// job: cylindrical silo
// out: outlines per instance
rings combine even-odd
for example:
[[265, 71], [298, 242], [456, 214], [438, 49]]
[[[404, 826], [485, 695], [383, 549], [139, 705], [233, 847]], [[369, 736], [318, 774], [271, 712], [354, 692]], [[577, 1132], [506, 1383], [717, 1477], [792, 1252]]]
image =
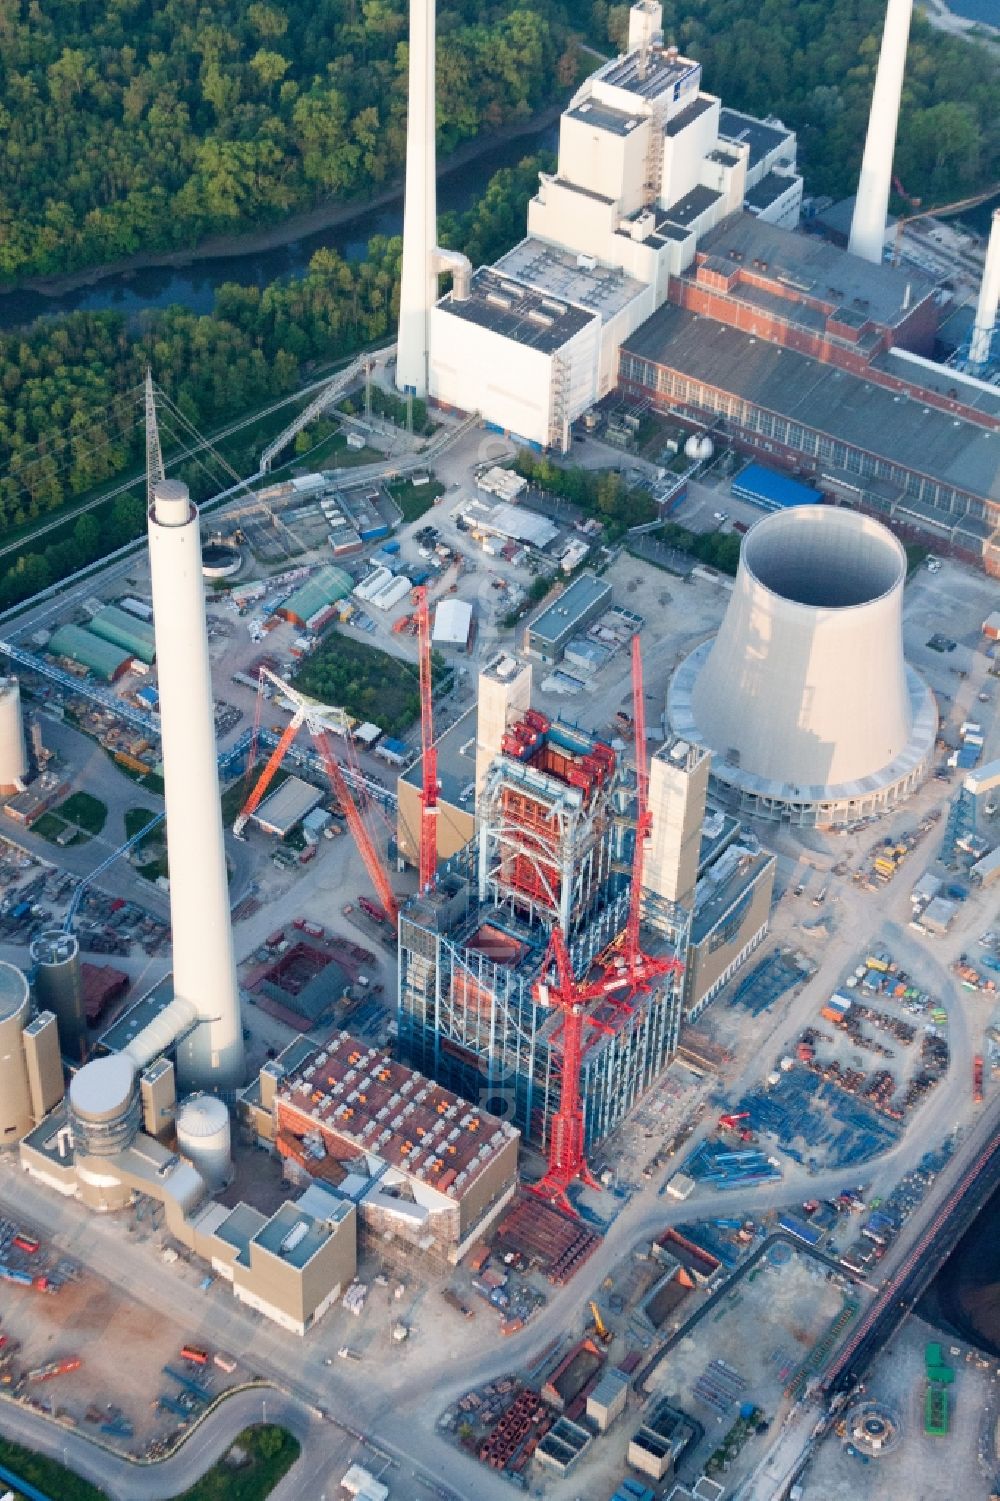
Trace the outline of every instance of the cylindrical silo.
[[18, 680], [14, 677], [0, 678], [0, 794], [10, 795], [22, 788], [28, 767]]
[[158, 481], [147, 520], [156, 645], [167, 828], [174, 992], [178, 1000], [194, 1008], [198, 1019], [178, 1044], [177, 1071], [181, 1087], [230, 1091], [243, 1084], [244, 1062], [241, 1013], [234, 957], [219, 785], [212, 684], [207, 635], [198, 509], [191, 503], [187, 487], [176, 480]]
[[87, 1041], [79, 942], [75, 936], [60, 929], [51, 929], [43, 932], [32, 941], [30, 951], [34, 967], [35, 994], [39, 1008], [50, 1011], [56, 1016], [61, 1052], [66, 1059], [80, 1060], [85, 1057]]
[[141, 1105], [134, 1067], [126, 1057], [115, 1054], [95, 1059], [83, 1066], [71, 1080], [69, 1092], [69, 1113], [76, 1154], [89, 1157], [110, 1157], [132, 1146], [140, 1127]]
[[0, 1146], [15, 1145], [34, 1126], [27, 1065], [22, 1038], [23, 1030], [29, 1019], [30, 997], [27, 979], [17, 966], [0, 961]]
[[221, 1190], [232, 1178], [231, 1131], [229, 1112], [224, 1103], [215, 1096], [199, 1093], [184, 1099], [177, 1113], [176, 1124], [178, 1152], [192, 1163], [212, 1191]]

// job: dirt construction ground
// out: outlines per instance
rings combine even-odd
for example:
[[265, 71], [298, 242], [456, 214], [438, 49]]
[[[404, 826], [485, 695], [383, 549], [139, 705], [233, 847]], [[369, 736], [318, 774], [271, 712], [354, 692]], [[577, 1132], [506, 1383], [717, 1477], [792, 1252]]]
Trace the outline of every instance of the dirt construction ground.
[[[85, 1431], [97, 1436], [98, 1424], [85, 1418], [89, 1408], [118, 1409], [134, 1430], [134, 1438], [101, 1434], [101, 1440], [112, 1446], [142, 1454], [156, 1440], [162, 1440], [178, 1426], [178, 1416], [156, 1410], [158, 1395], [180, 1396], [180, 1387], [162, 1372], [165, 1365], [187, 1370], [178, 1353], [192, 1331], [184, 1325], [152, 1314], [91, 1273], [83, 1272], [78, 1281], [66, 1283], [56, 1294], [48, 1295], [5, 1283], [0, 1294], [0, 1332], [21, 1345], [9, 1368], [15, 1376], [63, 1357], [79, 1357], [81, 1369], [28, 1385], [25, 1392], [35, 1403], [67, 1415]], [[228, 1377], [212, 1365], [204, 1372], [214, 1394], [240, 1378], [238, 1372]], [[46, 1258], [44, 1241], [38, 1259]]]
[[[993, 1363], [984, 1371], [966, 1360], [967, 1347], [956, 1345], [920, 1320], [910, 1319], [896, 1335], [870, 1372], [865, 1396], [886, 1405], [899, 1425], [900, 1441], [891, 1453], [865, 1463], [847, 1453], [845, 1439], [832, 1434], [823, 1444], [803, 1481], [803, 1501], [864, 1501], [898, 1497], [913, 1501], [986, 1501], [999, 1462], [994, 1449], [998, 1380]], [[955, 1382], [949, 1391], [950, 1431], [946, 1437], [930, 1437], [923, 1432], [924, 1348], [928, 1339], [941, 1341], [944, 1357], [955, 1373]]]
[[[845, 1300], [841, 1291], [827, 1279], [826, 1269], [805, 1255], [793, 1252], [789, 1260], [778, 1266], [766, 1259], [733, 1290], [716, 1312], [699, 1323], [693, 1333], [679, 1342], [658, 1368], [658, 1394], [671, 1397], [705, 1427], [705, 1440], [685, 1458], [681, 1472], [696, 1477], [703, 1472], [705, 1462], [737, 1419], [741, 1403], [748, 1402], [759, 1408], [772, 1425], [788, 1405], [782, 1394], [786, 1384], [839, 1313]], [[725, 1362], [746, 1383], [737, 1401], [723, 1415], [695, 1394], [696, 1385], [713, 1360]], [[732, 1481], [758, 1457], [759, 1439], [749, 1442], [730, 1474]]]

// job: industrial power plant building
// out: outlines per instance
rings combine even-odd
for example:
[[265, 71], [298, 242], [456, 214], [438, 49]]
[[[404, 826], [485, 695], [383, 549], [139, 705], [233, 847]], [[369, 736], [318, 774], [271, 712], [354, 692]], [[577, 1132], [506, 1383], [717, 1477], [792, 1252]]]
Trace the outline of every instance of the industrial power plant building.
[[[116, 1055], [95, 1060], [76, 1073], [67, 1097], [20, 1141], [20, 1165], [38, 1181], [100, 1213], [124, 1210], [138, 1195], [163, 1205], [165, 1229], [173, 1241], [201, 1258], [232, 1287], [235, 1297], [289, 1331], [303, 1336], [353, 1281], [356, 1268], [355, 1206], [343, 1199], [288, 1201], [268, 1215], [243, 1202], [227, 1207], [212, 1198], [220, 1165], [229, 1168], [229, 1113], [219, 1101], [209, 1098], [219, 1113], [217, 1120], [188, 1100], [175, 1113], [173, 1067], [159, 1060], [138, 1080], [127, 1057]], [[196, 1116], [195, 1124], [185, 1127], [185, 1114]], [[176, 1120], [177, 1149], [171, 1144]]]
[[357, 1206], [360, 1227], [383, 1252], [394, 1247], [404, 1259], [418, 1253], [443, 1265], [456, 1263], [512, 1198], [517, 1184], [518, 1134], [511, 1126], [394, 1060], [389, 1054], [343, 1031], [319, 1045], [302, 1040], [291, 1043], [275, 1061], [266, 1064], [243, 1097], [243, 1109], [257, 1137], [279, 1154], [293, 1183], [315, 1182], [334, 1197]]
[[[438, 403], [465, 411], [537, 448], [568, 452], [571, 425], [614, 390], [799, 473], [829, 497], [1000, 573], [1000, 396], [990, 374], [1000, 282], [1000, 214], [995, 217], [968, 359], [945, 367], [932, 361], [937, 332], [949, 295], [924, 272], [884, 264], [888, 191], [912, 0], [891, 0], [876, 83], [869, 132], [847, 251], [798, 230], [803, 183], [796, 170], [796, 137], [780, 123], [734, 112], [702, 87], [702, 66], [663, 43], [658, 0], [635, 0], [625, 54], [603, 65], [583, 83], [562, 115], [556, 172], [543, 175], [528, 208], [527, 237], [493, 266], [456, 271], [453, 289], [437, 301], [425, 288], [445, 269], [440, 252], [425, 249], [420, 355], [398, 363], [427, 372], [425, 388]], [[433, 247], [430, 194], [404, 225], [404, 259], [420, 261], [419, 240]], [[407, 173], [426, 170], [424, 139], [411, 134]], [[418, 323], [400, 312], [400, 339], [412, 340]], [[427, 119], [427, 79], [421, 71], [421, 120]]]
[[[480, 674], [477, 722], [468, 715], [440, 741], [439, 856], [443, 859], [435, 889], [409, 901], [400, 916], [399, 1052], [411, 1065], [510, 1121], [533, 1143], [545, 1149], [561, 1089], [560, 1012], [539, 1000], [537, 983], [554, 923], [566, 936], [575, 972], [583, 975], [623, 934], [629, 903], [628, 870], [634, 845], [634, 782], [621, 756], [602, 740], [531, 708], [531, 665], [501, 652]], [[672, 739], [652, 759], [649, 782], [650, 836], [643, 875], [645, 929], [652, 952], [681, 958], [684, 973], [663, 976], [627, 1009], [600, 998], [587, 1002], [588, 1029], [580, 1076], [588, 1151], [608, 1137], [671, 1060], [682, 1018], [698, 1015], [766, 935], [769, 919], [775, 860], [743, 837], [736, 819], [705, 815], [711, 757], [704, 749]], [[413, 845], [419, 822], [419, 764], [400, 780], [400, 841]], [[459, 849], [440, 850], [441, 817], [454, 835], [468, 831]]]

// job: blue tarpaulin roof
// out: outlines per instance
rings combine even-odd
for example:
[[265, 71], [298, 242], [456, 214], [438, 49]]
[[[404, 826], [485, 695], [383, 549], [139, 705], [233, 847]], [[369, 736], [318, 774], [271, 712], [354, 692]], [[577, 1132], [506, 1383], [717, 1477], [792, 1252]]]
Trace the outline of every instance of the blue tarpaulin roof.
[[779, 472], [757, 463], [751, 463], [732, 482], [732, 494], [769, 510], [781, 509], [800, 505], [820, 503], [824, 499], [820, 492]]

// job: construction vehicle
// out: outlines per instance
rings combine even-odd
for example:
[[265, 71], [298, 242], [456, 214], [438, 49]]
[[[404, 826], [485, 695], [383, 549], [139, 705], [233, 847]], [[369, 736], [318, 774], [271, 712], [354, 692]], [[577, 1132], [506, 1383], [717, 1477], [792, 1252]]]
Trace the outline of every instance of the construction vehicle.
[[738, 1135], [742, 1141], [751, 1142], [756, 1139], [752, 1130], [739, 1124], [749, 1118], [749, 1112], [744, 1111], [737, 1113], [725, 1113], [720, 1115], [718, 1123], [719, 1129], [732, 1132]]
[[602, 1317], [601, 1312], [596, 1302], [591, 1300], [589, 1305], [593, 1320], [594, 1331], [599, 1339], [605, 1344], [609, 1344], [613, 1337], [612, 1333], [607, 1327]]
[[41, 1366], [28, 1371], [25, 1378], [27, 1382], [34, 1383], [47, 1381], [60, 1375], [73, 1372], [81, 1368], [82, 1363], [81, 1358], [73, 1356], [51, 1361]]

